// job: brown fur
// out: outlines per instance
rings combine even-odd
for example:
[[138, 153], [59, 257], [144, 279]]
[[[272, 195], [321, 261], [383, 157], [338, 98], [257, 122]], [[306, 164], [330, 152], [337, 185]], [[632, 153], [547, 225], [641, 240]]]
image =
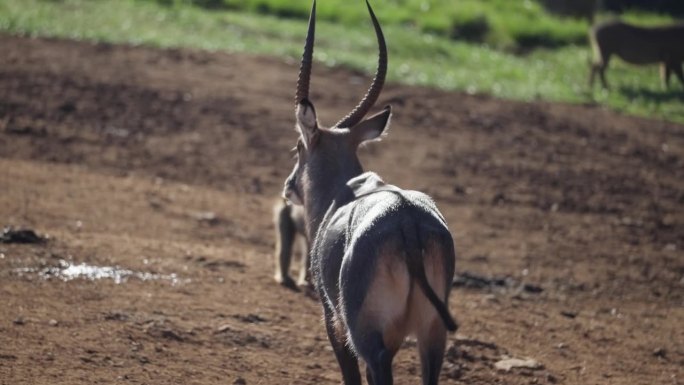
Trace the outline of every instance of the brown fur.
[[[314, 40], [316, 0], [312, 6], [297, 90], [296, 127], [300, 135], [297, 144], [297, 160], [284, 185], [283, 196], [305, 207], [307, 231], [312, 241], [312, 268], [324, 311], [326, 329], [346, 385], [361, 385], [361, 377], [358, 365], [358, 356], [366, 362], [368, 382], [375, 385], [392, 385], [392, 358], [409, 331], [422, 336], [435, 336], [434, 321], [443, 321], [451, 331], [457, 327], [445, 303], [448, 289], [440, 287], [441, 296], [434, 292], [428, 281], [438, 281], [437, 268], [431, 265], [428, 279], [423, 264], [424, 237], [430, 232], [439, 237], [443, 252], [444, 270], [448, 275], [453, 274], [455, 259], [453, 241], [443, 217], [429, 197], [422, 193], [385, 185], [380, 177], [370, 172], [365, 173], [356, 152], [362, 143], [379, 138], [387, 128], [391, 115], [391, 107], [362, 120], [379, 96], [387, 69], [387, 49], [381, 27], [367, 0], [366, 4], [378, 39], [378, 70], [369, 90], [357, 107], [333, 127], [327, 128], [319, 124], [314, 106], [308, 98], [308, 92]], [[421, 352], [425, 384], [436, 385], [443, 361], [446, 334], [445, 330]], [[377, 196], [375, 201], [368, 194], [379, 192], [380, 187], [396, 195], [394, 204]], [[346, 331], [343, 344], [339, 335], [342, 330]], [[433, 315], [420, 310], [429, 306]], [[422, 297], [413, 287], [417, 281]], [[421, 313], [429, 317], [414, 316]]]
[[679, 24], [649, 28], [638, 27], [619, 21], [613, 21], [594, 26], [590, 31], [590, 40], [594, 56], [594, 60], [591, 66], [589, 81], [590, 86], [593, 85], [596, 73], [600, 75], [601, 81], [604, 88], [608, 88], [605, 73], [612, 55], [616, 55], [628, 63], [639, 65], [661, 63], [661, 79], [665, 87], [669, 87], [669, 77], [674, 72], [684, 87], [684, 74], [682, 70], [682, 63], [684, 59], [684, 24]]
[[[432, 336], [434, 325], [441, 325], [438, 329], [446, 333], [442, 320], [432, 304], [411, 278], [405, 261], [406, 251], [402, 250], [397, 241], [383, 245], [381, 249], [376, 268], [376, 272], [359, 316], [364, 322], [364, 328], [382, 330], [385, 345], [392, 353], [397, 351], [407, 336], [412, 335], [419, 337]], [[446, 301], [446, 278], [443, 273], [443, 257], [438, 243], [430, 240], [423, 254], [423, 259], [427, 278], [430, 285], [442, 301]]]
[[277, 282], [286, 287], [294, 287], [295, 283], [289, 274], [289, 269], [293, 256], [293, 250], [295, 242], [300, 238], [300, 251], [299, 276], [296, 284], [300, 286], [305, 286], [310, 284], [310, 280], [308, 254], [308, 243], [304, 226], [304, 213], [303, 208], [292, 205], [279, 198], [274, 204], [273, 209], [273, 218], [275, 233], [275, 247], [274, 258], [275, 272], [274, 277]]

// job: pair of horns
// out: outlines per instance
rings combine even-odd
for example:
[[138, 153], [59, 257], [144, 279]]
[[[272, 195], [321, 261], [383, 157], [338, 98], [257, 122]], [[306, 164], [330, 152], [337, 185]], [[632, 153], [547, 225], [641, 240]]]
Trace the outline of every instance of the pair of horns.
[[[379, 48], [378, 66], [372, 83], [363, 99], [359, 103], [350, 113], [337, 123], [334, 127], [351, 127], [359, 123], [372, 107], [377, 100], [383, 87], [386, 75], [387, 67], [387, 49], [382, 30], [378, 21], [368, 1], [366, 0], [366, 4], [375, 30]], [[309, 19], [308, 30], [298, 78], [296, 96], [296, 104], [304, 99], [308, 99], [314, 42], [316, 11], [316, 0], [314, 0]]]

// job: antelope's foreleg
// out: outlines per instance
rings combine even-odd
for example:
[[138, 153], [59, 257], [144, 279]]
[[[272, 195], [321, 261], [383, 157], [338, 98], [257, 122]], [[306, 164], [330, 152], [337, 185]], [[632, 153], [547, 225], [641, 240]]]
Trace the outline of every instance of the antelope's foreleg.
[[595, 81], [595, 77], [597, 70], [596, 64], [592, 63], [591, 62], [590, 67], [589, 81], [588, 81], [590, 89], [593, 89], [594, 81]]
[[669, 89], [669, 82], [671, 74], [671, 64], [667, 62], [664, 62], [660, 63], [660, 75], [662, 84], [665, 89]]
[[608, 83], [606, 79], [605, 73], [607, 68], [607, 62], [606, 62], [600, 66], [598, 70], [603, 88], [607, 90], [609, 87]]
[[297, 282], [298, 286], [311, 286], [310, 263], [310, 259], [308, 247], [308, 243], [305, 237], [298, 237], [301, 239], [300, 244], [301, 253], [300, 267], [299, 274]]
[[684, 88], [684, 72], [682, 66], [682, 62], [678, 62], [680, 63], [672, 63], [671, 66], [671, 70], [675, 73], [681, 84]]
[[286, 287], [295, 288], [295, 283], [289, 275], [289, 271], [293, 246], [296, 235], [296, 229], [290, 218], [288, 207], [282, 207], [276, 214], [275, 218], [276, 246], [274, 258], [275, 266], [275, 273], [274, 277], [277, 282]]
[[593, 64], [592, 71], [598, 72], [601, 80], [602, 86], [605, 89], [609, 89], [609, 86], [605, 76], [605, 73], [610, 61], [611, 54], [604, 49], [600, 49], [600, 57], [598, 61]]
[[600, 63], [592, 63], [590, 68], [589, 85], [592, 89], [594, 84], [596, 74], [598, 73], [600, 77], [601, 82], [604, 89], [609, 89], [609, 87], [605, 76], [605, 72], [607, 68], [607, 62], [602, 62]]

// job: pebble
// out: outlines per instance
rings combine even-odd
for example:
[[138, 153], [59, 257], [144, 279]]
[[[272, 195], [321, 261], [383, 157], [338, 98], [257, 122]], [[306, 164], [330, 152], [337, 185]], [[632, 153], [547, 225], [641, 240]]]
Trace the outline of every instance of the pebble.
[[496, 362], [494, 366], [498, 370], [505, 371], [507, 372], [514, 368], [538, 369], [542, 369], [544, 367], [539, 362], [533, 359], [529, 358], [524, 359], [514, 358], [505, 358], [501, 360]]

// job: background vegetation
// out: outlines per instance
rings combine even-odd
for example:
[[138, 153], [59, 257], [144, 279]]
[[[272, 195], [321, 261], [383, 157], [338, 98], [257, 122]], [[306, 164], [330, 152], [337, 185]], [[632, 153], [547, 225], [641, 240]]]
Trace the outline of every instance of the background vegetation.
[[[673, 13], [684, 12], [684, 2], [679, 0], [456, 0], [384, 0], [383, 24], [397, 24], [423, 32], [454, 39], [487, 44], [495, 48], [522, 51], [539, 47], [555, 47], [572, 44], [585, 44], [586, 32], [594, 12], [602, 10], [617, 12], [629, 10], [628, 15], [647, 24], [656, 24], [671, 20], [669, 16], [660, 16], [642, 11], [647, 10]], [[308, 19], [310, 1], [274, 0], [141, 0], [155, 2], [168, 6], [194, 5], [208, 9], [221, 9], [271, 15], [285, 18]], [[367, 14], [364, 6], [351, 6], [349, 0], [327, 0], [318, 2], [317, 11], [319, 19], [350, 25], [367, 23]], [[571, 18], [557, 16], [563, 13], [581, 17]]]
[[[664, 91], [659, 83], [657, 67], [632, 67], [615, 60], [608, 74], [613, 90], [588, 89], [587, 80], [590, 51], [585, 42], [590, 21], [585, 18], [569, 18], [551, 14], [541, 3], [531, 0], [376, 0], [374, 7], [383, 24], [390, 48], [390, 80], [524, 100], [544, 99], [556, 101], [601, 103], [629, 113], [684, 122], [684, 93], [678, 84], [670, 91]], [[300, 55], [310, 4], [309, 0], [0, 0], [0, 29], [12, 33], [170, 47], [179, 46], [283, 56], [295, 59]], [[368, 72], [374, 72], [376, 44], [362, 0], [358, 4], [345, 0], [321, 0], [318, 7], [319, 19], [315, 59], [330, 65], [342, 65]], [[660, 24], [670, 22], [673, 17], [638, 11], [629, 11], [624, 17], [639, 24]], [[610, 16], [599, 15], [599, 20]]]

